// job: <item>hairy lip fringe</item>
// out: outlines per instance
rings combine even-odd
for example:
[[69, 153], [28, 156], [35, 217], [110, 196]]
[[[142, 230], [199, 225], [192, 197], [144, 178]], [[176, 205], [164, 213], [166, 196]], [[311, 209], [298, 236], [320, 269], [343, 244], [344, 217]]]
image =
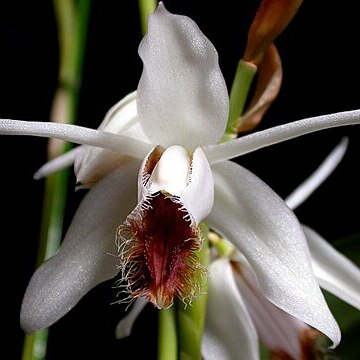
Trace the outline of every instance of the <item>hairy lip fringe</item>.
[[121, 278], [118, 284], [128, 296], [122, 302], [128, 302], [140, 297], [144, 297], [158, 308], [167, 308], [171, 306], [175, 298], [182, 300], [185, 304], [189, 304], [201, 291], [202, 276], [207, 272], [201, 264], [197, 252], [201, 247], [200, 230], [193, 222], [190, 215], [179, 200], [180, 199], [165, 192], [158, 191], [139, 204], [127, 218], [125, 222], [117, 229], [117, 243], [120, 262]]

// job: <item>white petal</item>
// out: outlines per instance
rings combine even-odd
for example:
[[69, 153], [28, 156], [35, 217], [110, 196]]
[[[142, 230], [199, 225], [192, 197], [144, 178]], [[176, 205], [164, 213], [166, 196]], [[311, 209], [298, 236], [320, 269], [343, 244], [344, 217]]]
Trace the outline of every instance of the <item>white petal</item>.
[[[83, 184], [83, 187], [90, 187], [106, 175], [118, 167], [129, 162], [129, 154], [123, 154], [122, 152], [114, 151], [91, 146], [85, 146], [80, 156], [77, 156], [75, 163], [75, 174], [78, 182]], [[104, 131], [124, 136], [136, 140], [140, 140], [148, 143], [149, 141], [140, 126], [137, 115], [136, 96], [135, 91], [124, 98], [110, 109], [98, 129]]]
[[308, 327], [307, 325], [282, 310], [274, 305], [265, 298], [262, 293], [256, 276], [245, 258], [240, 261], [233, 263], [236, 284], [237, 284], [242, 295], [248, 310], [258, 332], [260, 338], [268, 349], [275, 351], [283, 351], [290, 355], [295, 359], [301, 359], [301, 342], [303, 333]]
[[121, 339], [130, 336], [134, 324], [137, 318], [148, 302], [144, 298], [140, 298], [136, 300], [128, 314], [119, 322], [116, 328], [116, 337], [117, 339]]
[[34, 175], [34, 179], [39, 179], [43, 178], [72, 165], [74, 163], [75, 159], [84, 148], [83, 146], [79, 146], [49, 161], [42, 166], [36, 171]]
[[335, 250], [329, 243], [313, 230], [304, 225], [303, 228], [308, 242], [312, 258], [312, 263], [315, 274], [321, 286], [341, 299], [360, 310], [360, 269], [342, 254]]
[[217, 145], [209, 145], [202, 147], [211, 164], [213, 164], [242, 155], [255, 151], [262, 148], [310, 133], [330, 128], [351, 125], [360, 124], [360, 110], [355, 110], [314, 117], [305, 119], [278, 126], [251, 134], [229, 142]]
[[208, 219], [209, 225], [234, 243], [239, 250], [244, 254], [257, 275], [263, 293], [266, 298], [285, 311], [324, 333], [337, 345], [340, 340], [340, 332], [337, 324], [329, 310], [313, 274], [310, 262], [310, 256], [305, 237], [301, 227], [293, 213], [277, 195], [265, 184], [261, 180], [245, 169], [231, 162], [226, 162], [213, 167], [215, 186], [215, 202], [213, 210]]
[[167, 146], [176, 144], [181, 145], [192, 151], [200, 145], [216, 143], [224, 133], [228, 114], [228, 95], [225, 83], [218, 64], [218, 55], [212, 44], [202, 33], [194, 22], [190, 18], [169, 13], [161, 2], [156, 11], [149, 16], [148, 31], [139, 48], [139, 52], [144, 64], [143, 72], [138, 87], [138, 109], [141, 125], [145, 133], [152, 139], [152, 143]]
[[64, 315], [91, 289], [96, 285], [115, 276], [117, 272], [117, 250], [115, 244], [116, 227], [123, 222], [136, 203], [136, 173], [138, 167], [133, 164], [122, 168], [110, 174], [100, 182], [85, 197], [76, 213], [59, 251], [56, 255], [46, 262], [36, 271], [31, 280], [26, 291], [21, 310], [21, 324], [25, 331], [32, 332], [51, 325]]
[[74, 167], [75, 174], [78, 186], [77, 189], [82, 188], [91, 188], [99, 181], [108, 174], [116, 169], [133, 161], [138, 161], [134, 157], [110, 150], [97, 148], [92, 146], [88, 146], [84, 145], [82, 151], [76, 157]]
[[341, 142], [337, 145], [316, 170], [316, 171], [293, 191], [285, 200], [288, 206], [293, 210], [295, 209], [305, 201], [332, 173], [336, 168], [343, 158], [345, 154], [348, 144], [348, 138], [343, 138]]
[[136, 92], [133, 92], [126, 96], [113, 106], [110, 109], [105, 116], [104, 120], [103, 120], [98, 129], [116, 134], [122, 134], [135, 139], [143, 139], [146, 141], [146, 136], [139, 125], [139, 121], [137, 117]]
[[32, 122], [7, 119], [0, 119], [0, 135], [24, 135], [44, 137], [60, 139], [69, 142], [99, 147], [101, 148], [113, 150], [125, 155], [129, 155], [138, 159], [142, 159], [150, 150], [152, 146], [142, 141], [137, 140], [121, 135], [113, 134], [108, 132], [91, 129], [75, 125], [46, 122]]
[[216, 360], [220, 359], [224, 360], [241, 359], [247, 360], [259, 358], [257, 334], [242, 298], [236, 286], [230, 266], [227, 259], [220, 259], [211, 264], [209, 271], [210, 274], [206, 320], [202, 346], [202, 353], [205, 360]]

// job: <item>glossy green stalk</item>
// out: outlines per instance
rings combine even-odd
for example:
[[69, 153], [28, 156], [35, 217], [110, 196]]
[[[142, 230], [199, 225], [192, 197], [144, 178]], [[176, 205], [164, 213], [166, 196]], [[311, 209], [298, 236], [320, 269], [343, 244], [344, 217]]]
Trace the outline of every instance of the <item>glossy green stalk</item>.
[[[201, 294], [189, 305], [185, 307], [183, 304], [179, 303], [177, 309], [177, 318], [179, 349], [179, 360], [201, 360], [201, 346], [206, 313], [207, 299], [207, 292], [208, 278], [203, 274], [199, 275], [199, 282], [201, 282]], [[209, 249], [207, 237], [208, 231], [207, 227], [204, 226], [202, 230], [203, 246], [199, 254], [200, 261], [205, 270], [209, 265]]]
[[176, 316], [175, 307], [173, 306], [168, 309], [163, 309], [159, 311], [158, 324], [158, 360], [177, 360], [178, 352], [178, 343], [176, 327]]
[[257, 71], [257, 66], [243, 60], [240, 60], [235, 75], [230, 93], [229, 112], [229, 116], [227, 125], [225, 133], [222, 139], [222, 143], [233, 139], [237, 137], [237, 133], [236, 128], [238, 127], [240, 118], [244, 111], [244, 109], [249, 90], [255, 75]]
[[229, 257], [230, 257], [233, 252], [235, 251], [235, 247], [232, 245], [233, 244], [216, 233], [211, 231], [210, 230], [208, 237], [210, 243], [217, 251], [220, 256]]
[[[52, 121], [64, 121], [68, 123], [75, 123], [77, 112], [82, 70], [84, 58], [87, 30], [91, 0], [80, 0], [76, 2], [72, 0], [53, 0], [58, 27], [59, 45], [59, 86], [54, 96]], [[61, 171], [47, 178], [45, 184], [42, 219], [37, 260], [37, 266], [55, 254], [60, 244], [62, 236], [62, 230], [67, 191], [68, 171]], [[22, 360], [42, 360], [46, 357], [48, 329], [38, 331], [34, 334], [25, 336]], [[48, 155], [49, 159], [56, 157], [69, 149], [69, 145], [50, 140]]]
[[144, 36], [147, 31], [147, 19], [150, 14], [154, 11], [157, 5], [157, 0], [139, 0], [138, 3], [139, 4], [140, 18], [142, 34], [143, 34]]

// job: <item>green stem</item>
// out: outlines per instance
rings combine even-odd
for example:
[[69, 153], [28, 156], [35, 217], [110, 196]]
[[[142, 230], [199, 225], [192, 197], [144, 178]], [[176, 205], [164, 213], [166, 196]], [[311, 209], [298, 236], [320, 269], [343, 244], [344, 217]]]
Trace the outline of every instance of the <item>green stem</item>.
[[62, 236], [63, 216], [66, 201], [67, 185], [66, 187], [68, 176], [68, 171], [62, 171], [58, 173], [50, 176], [46, 178], [45, 187], [45, 192], [43, 206], [43, 213], [41, 230], [40, 235], [40, 239], [44, 239], [40, 243], [38, 254], [37, 263], [38, 267], [44, 260], [46, 260], [54, 255], [59, 247]]
[[144, 36], [147, 31], [147, 19], [150, 14], [154, 11], [157, 5], [157, 0], [139, 0], [138, 2], [139, 4], [140, 18], [142, 34], [143, 34]]
[[164, 309], [159, 311], [158, 324], [158, 360], [177, 360], [178, 348], [176, 326], [176, 320], [175, 307], [173, 306], [168, 309]]
[[[69, 123], [75, 123], [77, 114], [81, 77], [85, 51], [85, 47], [91, 0], [80, 0], [76, 3], [72, 0], [54, 0], [54, 5], [58, 26], [60, 60], [59, 65], [59, 86], [54, 98], [54, 109], [61, 98], [61, 108], [65, 115], [60, 120], [58, 114], [53, 114], [55, 121], [65, 121]], [[68, 182], [68, 171], [65, 170], [52, 175], [47, 178], [45, 184], [42, 219], [37, 260], [37, 266], [55, 254], [61, 242], [64, 213]], [[46, 357], [48, 330], [44, 329], [33, 334], [25, 336], [22, 360], [42, 360]], [[49, 159], [61, 154], [69, 149], [69, 145], [62, 144], [54, 147], [49, 153]]]
[[[71, 116], [71, 121], [74, 123], [77, 117], [79, 96], [80, 94], [80, 88], [82, 81], [83, 66], [85, 57], [85, 53], [87, 40], [87, 33], [90, 14], [90, 10], [91, 0], [78, 0], [77, 5], [77, 20], [75, 26], [74, 42], [73, 55], [73, 60], [72, 73], [73, 85], [71, 97], [71, 102], [72, 102], [70, 107], [72, 111]], [[64, 1], [62, 0], [56, 0], [59, 1]]]
[[[180, 360], [201, 360], [201, 346], [206, 313], [207, 299], [207, 294], [206, 296], [208, 279], [203, 277], [203, 274], [200, 279], [201, 292], [202, 294], [191, 303], [191, 304], [184, 308], [183, 304], [178, 304], [177, 312], [179, 347], [179, 352]], [[204, 268], [208, 268], [209, 264], [209, 250], [207, 238], [208, 229], [203, 229], [203, 233], [202, 236], [204, 240], [203, 246], [199, 254], [199, 258], [201, 263]]]
[[215, 248], [220, 256], [223, 256], [228, 257], [235, 252], [235, 247], [227, 240], [221, 237], [221, 236], [214, 232], [209, 232], [209, 241], [211, 245]]
[[245, 105], [249, 90], [255, 75], [257, 71], [257, 67], [250, 63], [240, 59], [230, 93], [229, 112], [229, 116], [226, 130], [224, 136], [222, 140], [224, 142], [233, 139], [238, 135], [236, 129], [238, 125], [240, 117], [243, 113]]
[[57, 23], [58, 31], [59, 55], [59, 82], [67, 86], [73, 82], [73, 51], [75, 47], [75, 39], [74, 38], [75, 34], [76, 10], [74, 0], [53, 0], [54, 11]]
[[23, 353], [22, 360], [41, 360], [45, 359], [46, 354], [47, 344], [48, 333], [47, 329], [43, 329], [45, 330], [41, 330], [34, 334], [28, 335], [25, 337]]

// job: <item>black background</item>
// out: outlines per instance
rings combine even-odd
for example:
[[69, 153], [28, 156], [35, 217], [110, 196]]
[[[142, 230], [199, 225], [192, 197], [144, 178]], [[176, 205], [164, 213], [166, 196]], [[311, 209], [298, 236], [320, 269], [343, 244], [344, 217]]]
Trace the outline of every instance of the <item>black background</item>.
[[[358, 49], [359, 19], [355, 2], [348, 0], [331, 2], [305, 0], [296, 18], [276, 42], [283, 62], [284, 80], [280, 95], [261, 124], [261, 129], [311, 116], [360, 108], [359, 90], [360, 76]], [[359, 215], [358, 204], [360, 199], [358, 166], [360, 126], [328, 130], [268, 148], [237, 160], [263, 179], [281, 196], [285, 196], [313, 171], [345, 134], [351, 141], [345, 159], [331, 177], [309, 200], [296, 211], [301, 221], [313, 227], [330, 241], [359, 231]], [[23, 336], [19, 326], [19, 314], [22, 297], [34, 268], [42, 202], [43, 181], [34, 181], [31, 174], [46, 161], [46, 140], [37, 138], [13, 137], [1, 137], [0, 145], [1, 167], [1, 230], [2, 282], [3, 318], [10, 318], [2, 323], [8, 348], [14, 359], [20, 358]], [[51, 1], [16, 1], [0, 3], [0, 117], [46, 122], [57, 81], [58, 56], [56, 26]], [[96, 128], [110, 106], [137, 87], [142, 67], [136, 51], [141, 37], [137, 1], [107, 1], [93, 0], [78, 124]], [[154, 358], [156, 344], [156, 313], [150, 306], [135, 325], [134, 335], [129, 339], [118, 341], [114, 339], [114, 328], [125, 310], [123, 305], [110, 305], [115, 295], [110, 281], [94, 289], [68, 314], [52, 327], [49, 342], [49, 359], [118, 358]], [[222, 70], [229, 88], [238, 62], [243, 53], [247, 30], [257, 7], [257, 1], [221, 2], [167, 0], [165, 4], [170, 12], [191, 16], [218, 50]], [[66, 227], [83, 193], [72, 191], [75, 180], [72, 175], [69, 193], [69, 204], [65, 222]]]

